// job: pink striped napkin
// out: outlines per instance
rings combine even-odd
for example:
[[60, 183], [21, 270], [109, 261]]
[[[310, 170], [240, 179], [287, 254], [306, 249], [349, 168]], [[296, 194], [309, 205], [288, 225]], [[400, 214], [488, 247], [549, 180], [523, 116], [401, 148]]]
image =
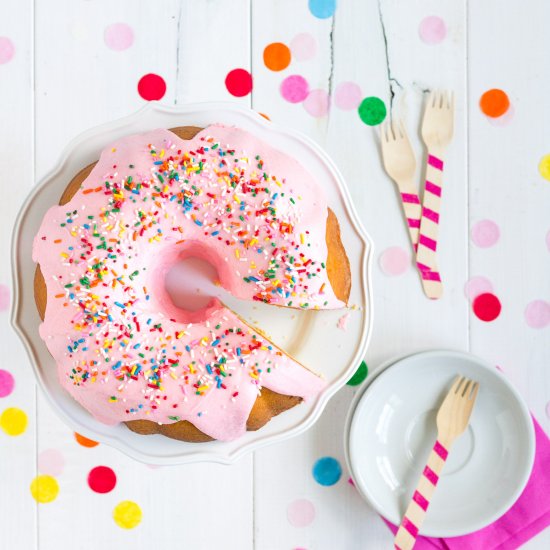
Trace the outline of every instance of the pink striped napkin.
[[[438, 538], [418, 537], [414, 550], [512, 550], [519, 547], [550, 525], [550, 440], [534, 418], [536, 445], [536, 454], [532, 472], [525, 489], [511, 509], [500, 518], [492, 524], [478, 531], [468, 535], [450, 538]], [[396, 526], [384, 520], [395, 535], [397, 530]]]

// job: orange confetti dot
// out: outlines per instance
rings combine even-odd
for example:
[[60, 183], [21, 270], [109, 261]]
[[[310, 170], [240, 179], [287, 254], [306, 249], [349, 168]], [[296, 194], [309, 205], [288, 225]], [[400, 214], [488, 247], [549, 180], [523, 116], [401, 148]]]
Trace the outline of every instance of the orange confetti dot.
[[510, 102], [508, 96], [503, 90], [497, 89], [492, 89], [485, 92], [481, 97], [479, 102], [481, 111], [487, 116], [493, 118], [499, 117], [506, 113], [510, 106]]
[[276, 42], [270, 44], [264, 49], [263, 56], [264, 62], [267, 68], [273, 71], [279, 71], [283, 70], [289, 66], [291, 59], [291, 53], [289, 48], [285, 44]]
[[271, 121], [270, 117], [264, 113], [260, 112], [258, 113], [264, 118], [269, 121]]
[[76, 440], [81, 446], [89, 448], [92, 448], [98, 445], [99, 445], [99, 443], [93, 440], [87, 438], [76, 432], [74, 432], [74, 436]]

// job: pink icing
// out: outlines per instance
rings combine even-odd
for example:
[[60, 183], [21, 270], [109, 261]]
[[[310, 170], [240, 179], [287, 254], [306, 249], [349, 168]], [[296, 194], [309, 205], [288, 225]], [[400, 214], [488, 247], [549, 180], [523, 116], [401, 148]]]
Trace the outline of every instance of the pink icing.
[[173, 305], [163, 281], [170, 268], [183, 257], [195, 256], [206, 259], [216, 267], [222, 285], [237, 297], [293, 307], [312, 308], [338, 308], [344, 305], [333, 293], [324, 266], [327, 255], [325, 236], [327, 201], [309, 173], [296, 160], [268, 146], [243, 130], [214, 125], [200, 132], [193, 140], [185, 141], [162, 129], [122, 139], [103, 150], [99, 161], [69, 204], [49, 208], [34, 242], [33, 259], [40, 264], [47, 286], [47, 310], [39, 332], [58, 365], [59, 379], [64, 388], [98, 420], [112, 425], [125, 420], [148, 419], [162, 424], [188, 419], [203, 432], [219, 440], [232, 440], [244, 434], [249, 413], [262, 386], [280, 393], [310, 399], [319, 393], [326, 383], [270, 343], [214, 298], [205, 309], [191, 313]]

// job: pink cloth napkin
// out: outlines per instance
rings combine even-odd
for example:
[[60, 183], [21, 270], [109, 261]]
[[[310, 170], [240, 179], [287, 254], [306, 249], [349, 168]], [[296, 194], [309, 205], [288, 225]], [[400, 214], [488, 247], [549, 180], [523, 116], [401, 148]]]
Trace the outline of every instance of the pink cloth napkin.
[[[533, 469], [527, 485], [519, 498], [509, 511], [492, 524], [476, 532], [464, 536], [449, 538], [436, 538], [418, 537], [414, 550], [512, 550], [519, 547], [547, 527], [550, 523], [550, 440], [534, 418], [536, 445], [536, 452]], [[397, 527], [384, 520], [393, 532], [397, 532]]]

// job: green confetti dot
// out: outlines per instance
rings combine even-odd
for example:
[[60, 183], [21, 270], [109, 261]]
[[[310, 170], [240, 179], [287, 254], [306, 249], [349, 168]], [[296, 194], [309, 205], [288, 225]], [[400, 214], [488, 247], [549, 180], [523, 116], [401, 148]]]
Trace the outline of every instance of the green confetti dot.
[[365, 362], [366, 361], [362, 361], [360, 365], [354, 374], [347, 383], [347, 385], [352, 386], [356, 386], [360, 384], [367, 378], [368, 374], [368, 368]]
[[387, 111], [384, 103], [380, 98], [372, 96], [364, 99], [358, 107], [358, 112], [361, 119], [364, 123], [370, 126], [374, 126], [380, 124], [385, 119]]

